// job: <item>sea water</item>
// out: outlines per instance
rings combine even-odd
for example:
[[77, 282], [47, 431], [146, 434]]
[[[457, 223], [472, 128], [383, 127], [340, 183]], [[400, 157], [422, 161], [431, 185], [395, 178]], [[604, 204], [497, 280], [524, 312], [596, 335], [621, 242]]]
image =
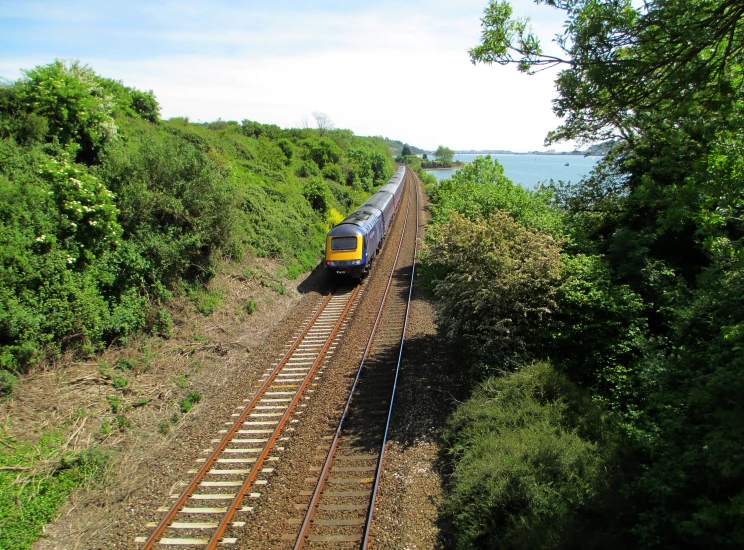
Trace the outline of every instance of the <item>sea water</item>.
[[[602, 157], [598, 156], [562, 155], [503, 154], [492, 154], [491, 158], [499, 161], [504, 167], [505, 175], [514, 182], [530, 189], [536, 187], [540, 182], [559, 181], [577, 183], [580, 179], [589, 174]], [[454, 169], [425, 170], [429, 173], [435, 175], [438, 181], [449, 178], [458, 170]], [[453, 160], [465, 163], [471, 162], [478, 156], [486, 156], [479, 154], [456, 154]]]

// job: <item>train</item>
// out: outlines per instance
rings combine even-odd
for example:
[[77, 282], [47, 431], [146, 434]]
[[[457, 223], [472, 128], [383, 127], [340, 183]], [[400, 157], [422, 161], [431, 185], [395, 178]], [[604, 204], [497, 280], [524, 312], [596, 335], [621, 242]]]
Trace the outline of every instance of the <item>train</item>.
[[326, 239], [325, 265], [328, 272], [335, 277], [343, 277], [360, 279], [368, 273], [372, 261], [380, 249], [394, 217], [399, 208], [406, 178], [406, 166], [400, 166], [390, 180], [357, 209], [328, 232]]

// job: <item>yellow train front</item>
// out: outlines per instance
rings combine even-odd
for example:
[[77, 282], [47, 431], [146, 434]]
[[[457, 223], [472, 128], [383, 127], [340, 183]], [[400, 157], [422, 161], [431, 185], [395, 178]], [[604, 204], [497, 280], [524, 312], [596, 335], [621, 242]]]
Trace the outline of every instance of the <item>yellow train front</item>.
[[376, 213], [357, 210], [329, 232], [327, 236], [326, 245], [325, 265], [332, 275], [360, 278], [367, 272], [371, 261], [379, 247], [382, 236], [382, 226], [381, 217]]

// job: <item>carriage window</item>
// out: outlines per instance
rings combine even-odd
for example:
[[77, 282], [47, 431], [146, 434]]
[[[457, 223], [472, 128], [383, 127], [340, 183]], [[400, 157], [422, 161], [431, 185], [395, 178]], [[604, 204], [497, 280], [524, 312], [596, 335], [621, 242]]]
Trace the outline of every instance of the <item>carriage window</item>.
[[357, 246], [357, 239], [354, 235], [350, 237], [335, 237], [331, 239], [331, 249], [335, 251], [349, 251], [356, 250]]

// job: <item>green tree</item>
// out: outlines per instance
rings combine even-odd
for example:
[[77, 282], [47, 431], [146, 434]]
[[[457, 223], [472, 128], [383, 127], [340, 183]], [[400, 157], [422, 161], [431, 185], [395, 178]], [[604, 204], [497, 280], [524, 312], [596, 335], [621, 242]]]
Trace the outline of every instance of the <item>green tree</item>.
[[[556, 40], [562, 55], [545, 55], [526, 18], [515, 18], [507, 2], [490, 2], [484, 16], [482, 42], [470, 51], [472, 62], [514, 64], [527, 73], [552, 65], [563, 67], [556, 81], [558, 94], [553, 107], [564, 123], [546, 137], [548, 143], [568, 139], [590, 142], [616, 138], [617, 144], [594, 176], [560, 197], [581, 237], [574, 245], [590, 254], [605, 253], [610, 271], [587, 273], [593, 262], [582, 261], [586, 275], [573, 279], [566, 296], [592, 324], [603, 318], [615, 327], [607, 338], [607, 357], [614, 357], [614, 400], [622, 407], [636, 403], [638, 408], [625, 418], [632, 452], [624, 466], [627, 478], [621, 492], [629, 498], [628, 526], [642, 547], [742, 546], [744, 538], [740, 523], [734, 520], [744, 503], [744, 471], [731, 461], [740, 442], [741, 401], [730, 397], [740, 386], [740, 311], [744, 310], [739, 284], [744, 278], [741, 173], [741, 129], [744, 125], [744, 92], [741, 61], [744, 51], [744, 4], [736, 0], [654, 0], [640, 4], [628, 1], [558, 0], [545, 3], [566, 13], [565, 31]], [[620, 325], [642, 327], [641, 311], [646, 318], [650, 339], [641, 349], [627, 346], [630, 334]], [[600, 343], [584, 339], [587, 349], [572, 350], [579, 362]], [[597, 361], [582, 383], [590, 384], [603, 368]]]
[[483, 217], [487, 217], [499, 210], [508, 212], [511, 217], [526, 227], [545, 230], [557, 237], [561, 236], [563, 232], [562, 214], [552, 206], [552, 193], [547, 190], [530, 191], [514, 183], [505, 176], [503, 167], [496, 159], [487, 156], [475, 158], [473, 162], [465, 165], [450, 178], [443, 180], [431, 194], [432, 210], [435, 221], [445, 220], [453, 211], [473, 221]]
[[740, 61], [744, 47], [744, 6], [738, 0], [653, 0], [636, 9], [630, 0], [599, 2], [591, 0], [556, 0], [548, 4], [566, 13], [567, 21], [564, 32], [555, 40], [564, 53], [561, 57], [544, 54], [539, 38], [532, 31], [527, 17], [513, 18], [510, 4], [491, 0], [485, 11], [481, 43], [469, 51], [473, 62], [517, 64], [520, 71], [531, 72], [546, 66], [557, 65], [565, 67], [556, 82], [559, 95], [554, 108], [557, 115], [568, 117], [559, 130], [549, 136], [549, 142], [567, 138], [595, 140], [614, 136], [632, 141], [655, 109], [687, 109], [689, 105], [701, 102], [718, 110], [741, 100]]
[[404, 144], [402, 149], [401, 156], [408, 156], [413, 154], [408, 144]]
[[334, 141], [328, 138], [322, 138], [312, 137], [304, 140], [301, 144], [304, 149], [303, 154], [305, 158], [311, 160], [322, 170], [328, 164], [338, 163], [342, 155], [342, 151]]
[[325, 212], [330, 208], [331, 200], [331, 194], [326, 183], [321, 178], [315, 177], [310, 177], [307, 181], [303, 189], [303, 195], [315, 211]]
[[443, 166], [452, 166], [454, 154], [455, 154], [454, 150], [448, 148], [444, 146], [440, 145], [434, 153], [437, 163]]

